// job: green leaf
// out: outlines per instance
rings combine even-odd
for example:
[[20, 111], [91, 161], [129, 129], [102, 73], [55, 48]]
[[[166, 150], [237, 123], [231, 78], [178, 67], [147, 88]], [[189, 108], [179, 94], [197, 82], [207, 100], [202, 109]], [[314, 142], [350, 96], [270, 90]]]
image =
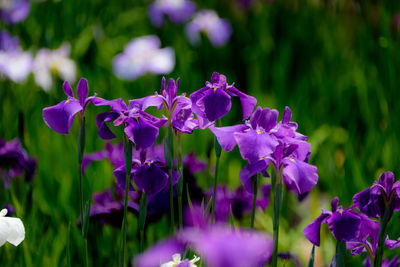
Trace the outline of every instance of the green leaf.
[[315, 253], [315, 245], [313, 245], [312, 248], [309, 261], [308, 263], [308, 267], [314, 267]]

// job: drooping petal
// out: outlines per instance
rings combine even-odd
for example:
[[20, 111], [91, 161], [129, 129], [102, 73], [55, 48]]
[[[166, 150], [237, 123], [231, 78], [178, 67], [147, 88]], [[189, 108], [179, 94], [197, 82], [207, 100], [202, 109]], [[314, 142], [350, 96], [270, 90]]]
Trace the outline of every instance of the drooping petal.
[[106, 113], [101, 113], [97, 115], [96, 120], [97, 127], [98, 129], [98, 133], [99, 137], [105, 140], [109, 140], [114, 138], [116, 137], [114, 133], [110, 130], [106, 123], [107, 122], [114, 121], [119, 116], [117, 113], [113, 112], [104, 112]]
[[149, 163], [143, 165], [134, 172], [133, 177], [136, 186], [141, 190], [148, 195], [154, 195], [158, 193], [165, 188], [168, 184], [168, 174], [164, 171], [154, 164]]
[[212, 133], [216, 136], [219, 143], [224, 150], [228, 152], [232, 150], [235, 146], [236, 144], [236, 140], [234, 134], [234, 133], [238, 132], [242, 132], [247, 129], [250, 128], [246, 125], [243, 124], [239, 125], [224, 127], [214, 127], [213, 125], [209, 127]]
[[43, 109], [43, 118], [45, 122], [50, 128], [59, 133], [64, 134], [68, 134], [72, 125], [73, 120], [75, 115], [82, 110], [82, 107], [78, 101], [74, 99], [68, 99], [70, 100], [63, 101], [58, 104], [54, 106], [48, 107]]
[[283, 162], [284, 166], [282, 174], [283, 174], [283, 180], [286, 186], [292, 191], [300, 195], [309, 192], [316, 184], [318, 180], [317, 167], [314, 166], [305, 162], [289, 158], [291, 159], [284, 159]]
[[110, 106], [111, 110], [118, 113], [122, 112], [127, 110], [127, 107], [125, 103], [122, 98], [110, 100], [103, 99], [99, 97], [95, 97], [91, 102], [96, 106], [102, 106], [106, 105]]
[[[126, 181], [126, 176], [125, 165], [122, 165], [113, 171], [113, 173], [114, 175], [117, 180], [118, 185], [121, 189], [125, 189]], [[131, 186], [132, 174], [134, 171], [132, 168], [131, 174], [129, 186], [129, 191], [134, 191], [134, 189], [132, 185]]]
[[354, 195], [353, 200], [353, 202], [360, 211], [366, 215], [370, 217], [377, 218], [380, 216], [381, 212], [379, 206], [379, 205], [376, 200], [375, 194], [371, 194], [371, 187], [368, 188]]
[[232, 88], [228, 88], [227, 90], [230, 95], [239, 97], [240, 99], [243, 111], [243, 115], [242, 119], [244, 120], [248, 118], [252, 113], [257, 103], [257, 99], [244, 93], [240, 91], [236, 88], [234, 87], [230, 87]]
[[279, 144], [276, 140], [267, 133], [263, 132], [259, 133], [254, 130], [250, 130], [243, 133], [239, 132], [234, 133], [234, 137], [238, 146], [243, 159], [247, 160], [251, 163], [258, 161], [260, 158], [269, 157], [271, 156], [275, 148]]
[[303, 233], [308, 240], [312, 243], [317, 246], [320, 246], [320, 231], [321, 225], [325, 219], [329, 217], [331, 215], [330, 214], [326, 212], [327, 213], [323, 213], [319, 216], [310, 224], [306, 227], [304, 228]]
[[77, 88], [77, 94], [79, 102], [83, 108], [85, 105], [85, 101], [88, 95], [89, 91], [88, 82], [85, 78], [81, 78], [78, 83]]
[[354, 213], [350, 211], [344, 210], [341, 209], [333, 213], [331, 217], [327, 221], [331, 232], [334, 236], [339, 242], [343, 242], [350, 241], [358, 236], [360, 231], [361, 220], [359, 215]]
[[400, 238], [399, 238], [396, 240], [390, 240], [388, 234], [385, 241], [385, 246], [389, 248], [391, 250], [398, 248], [400, 248]]
[[261, 173], [262, 171], [267, 169], [269, 165], [269, 160], [267, 159], [263, 159], [254, 163], [246, 165], [240, 172], [239, 176], [242, 184], [248, 193], [253, 194], [253, 192], [252, 177], [258, 173]]
[[211, 88], [205, 87], [198, 90], [190, 95], [190, 99], [192, 103], [192, 110], [196, 115], [199, 120], [199, 125], [200, 129], [203, 129], [209, 126], [210, 121], [206, 119], [206, 115], [204, 109], [204, 105], [201, 105], [200, 99], [201, 99], [207, 94], [210, 89]]
[[144, 111], [149, 107], [154, 106], [158, 108], [163, 105], [163, 99], [161, 96], [157, 95], [152, 95], [147, 97], [131, 100], [129, 100], [129, 105], [128, 109], [130, 109], [130, 110], [135, 108], [138, 110]]
[[206, 118], [210, 121], [215, 121], [220, 118], [226, 115], [229, 111], [231, 107], [231, 101], [230, 96], [223, 90], [218, 88], [215, 90], [211, 90], [210, 89], [209, 94], [206, 95], [201, 99], [199, 101], [204, 108], [204, 111], [206, 115]]
[[172, 257], [172, 255], [179, 253], [183, 253], [185, 245], [184, 242], [179, 241], [174, 238], [171, 238], [160, 242], [154, 245], [143, 253], [136, 257], [135, 258], [135, 266], [140, 267], [152, 267], [159, 266], [163, 263], [169, 261]]
[[127, 125], [124, 130], [125, 134], [128, 136], [131, 141], [135, 143], [136, 149], [145, 149], [153, 145], [155, 142], [159, 132], [158, 128], [144, 119], [140, 117], [132, 119], [133, 118], [127, 119]]

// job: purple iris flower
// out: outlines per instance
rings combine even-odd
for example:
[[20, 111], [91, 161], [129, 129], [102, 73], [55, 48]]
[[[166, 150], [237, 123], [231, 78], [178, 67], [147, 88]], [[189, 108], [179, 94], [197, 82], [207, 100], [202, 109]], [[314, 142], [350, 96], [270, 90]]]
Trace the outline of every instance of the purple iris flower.
[[217, 127], [211, 126], [210, 129], [216, 137], [224, 150], [229, 151], [233, 149], [237, 143], [242, 157], [250, 163], [241, 170], [239, 176], [242, 184], [249, 193], [253, 193], [252, 181], [252, 177], [258, 173], [262, 173], [265, 177], [269, 176], [267, 172], [270, 162], [277, 171], [282, 171], [283, 181], [287, 187], [298, 195], [299, 199], [303, 199], [315, 185], [318, 179], [317, 168], [307, 162], [310, 154], [310, 144], [306, 141], [307, 137], [297, 132], [297, 123], [290, 121], [291, 117], [291, 110], [286, 106], [281, 123], [277, 123], [278, 111], [272, 109], [258, 107], [256, 110], [245, 124], [225, 127]]
[[332, 234], [339, 242], [343, 242], [350, 241], [356, 238], [360, 235], [361, 221], [360, 215], [354, 211], [350, 209], [345, 209], [341, 206], [338, 207], [338, 198], [336, 197], [331, 201], [331, 206], [332, 212], [322, 209], [322, 214], [319, 216], [310, 224], [303, 230], [303, 232], [307, 239], [316, 246], [320, 246], [320, 229], [322, 223], [327, 223]]
[[199, 127], [202, 129], [209, 127], [213, 122], [221, 118], [227, 114], [231, 107], [231, 96], [236, 96], [240, 98], [243, 110], [243, 121], [250, 116], [257, 102], [257, 100], [253, 97], [243, 93], [234, 87], [234, 82], [231, 86], [227, 84], [225, 76], [214, 71], [211, 78], [211, 82], [206, 82], [206, 86], [191, 94], [190, 98], [192, 102], [192, 111], [196, 114], [199, 121]]
[[[134, 182], [138, 189], [147, 194], [149, 197], [157, 194], [163, 190], [168, 188], [168, 172], [167, 168], [164, 163], [157, 160], [150, 159], [146, 157], [146, 153], [143, 149], [140, 159], [133, 159], [131, 174], [131, 178]], [[118, 182], [119, 188], [125, 188], [125, 165], [122, 165], [115, 170], [114, 169], [114, 174]], [[175, 185], [178, 181], [180, 176], [179, 173], [173, 170], [172, 180]], [[130, 184], [130, 190], [133, 190], [133, 188]]]
[[30, 1], [28, 0], [2, 0], [0, 3], [0, 19], [4, 20], [6, 23], [10, 24], [14, 24], [24, 20], [28, 15], [30, 10]]
[[379, 182], [375, 182], [372, 186], [366, 189], [361, 192], [354, 195], [353, 200], [354, 203], [359, 210], [365, 214], [370, 217], [377, 218], [382, 218], [384, 214], [386, 205], [390, 206], [390, 216], [395, 211], [400, 210], [400, 180], [394, 182], [395, 178], [393, 172], [385, 172], [380, 175]]
[[16, 176], [21, 176], [24, 172], [26, 181], [31, 181], [35, 175], [36, 169], [36, 160], [28, 156], [27, 152], [23, 149], [18, 139], [15, 139], [9, 142], [6, 142], [0, 138], [0, 171], [4, 179], [4, 184], [7, 189], [12, 178]]
[[53, 130], [59, 133], [64, 134], [68, 134], [69, 132], [76, 114], [79, 112], [82, 117], [87, 106], [90, 102], [94, 103], [97, 95], [95, 94], [94, 96], [88, 97], [89, 89], [87, 79], [81, 78], [77, 86], [77, 93], [78, 99], [75, 98], [70, 84], [69, 82], [65, 81], [63, 85], [64, 92], [67, 96], [67, 100], [65, 100], [54, 106], [48, 107], [43, 109], [43, 118], [46, 124]]
[[230, 24], [227, 20], [220, 18], [217, 13], [213, 10], [201, 10], [195, 14], [193, 20], [186, 25], [185, 32], [190, 43], [194, 44], [198, 44], [200, 41], [200, 33], [203, 32], [207, 35], [210, 40], [211, 44], [216, 47], [223, 46], [228, 42], [230, 37], [232, 33], [232, 28]]
[[184, 22], [189, 19], [194, 12], [196, 8], [196, 4], [190, 1], [186, 0], [155, 0], [149, 7], [148, 11], [149, 17], [153, 25], [157, 27], [161, 27], [164, 23], [164, 16], [168, 16], [171, 21], [176, 24], [180, 24]]
[[112, 131], [109, 128], [106, 123], [107, 122], [113, 121], [114, 126], [124, 125], [124, 132], [132, 142], [134, 142], [136, 149], [145, 149], [153, 145], [155, 142], [159, 132], [159, 128], [163, 126], [168, 120], [164, 117], [160, 119], [149, 114], [143, 111], [149, 106], [158, 106], [162, 103], [162, 99], [158, 98], [146, 98], [131, 100], [130, 99], [128, 108], [122, 99], [116, 99], [111, 101], [99, 98], [96, 98], [95, 105], [107, 105], [111, 107], [111, 111], [109, 112], [101, 113], [97, 115], [96, 121], [98, 129], [98, 134], [102, 139], [109, 140], [116, 137]]
[[146, 103], [144, 108], [151, 105], [154, 106], [158, 106], [159, 111], [163, 106], [166, 110], [169, 121], [175, 132], [179, 131], [183, 133], [192, 133], [194, 129], [198, 128], [198, 120], [194, 118], [192, 111], [192, 104], [190, 99], [184, 94], [177, 96], [177, 93], [180, 79], [178, 78], [176, 82], [172, 79], [169, 79], [167, 87], [165, 87], [166, 81], [164, 76], [161, 83], [161, 96], [156, 91], [156, 94], [144, 98], [137, 103], [138, 106], [143, 106], [144, 103]]

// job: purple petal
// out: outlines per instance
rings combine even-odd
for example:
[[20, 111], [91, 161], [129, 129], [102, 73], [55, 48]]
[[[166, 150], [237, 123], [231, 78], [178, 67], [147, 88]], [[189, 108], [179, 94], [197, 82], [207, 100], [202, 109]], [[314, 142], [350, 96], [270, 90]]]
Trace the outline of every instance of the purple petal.
[[63, 89], [65, 94], [68, 96], [73, 98], [74, 97], [71, 85], [70, 84], [68, 81], [65, 81], [63, 84]]
[[168, 184], [168, 174], [154, 164], [147, 163], [143, 165], [134, 172], [133, 177], [135, 183], [138, 188], [148, 195], [154, 195], [158, 193], [165, 188]]
[[89, 164], [93, 162], [94, 161], [99, 161], [104, 159], [107, 158], [107, 152], [103, 150], [104, 151], [100, 151], [85, 155], [83, 158], [82, 163], [82, 172], [86, 172], [85, 171]]
[[104, 112], [106, 113], [101, 113], [97, 115], [96, 120], [97, 127], [98, 129], [98, 133], [99, 137], [105, 140], [109, 140], [114, 138], [116, 137], [114, 133], [110, 130], [106, 123], [107, 122], [113, 121], [119, 116], [117, 113], [113, 112]]
[[81, 111], [82, 107], [77, 100], [73, 99], [68, 99], [70, 100], [63, 101], [58, 104], [54, 106], [48, 107], [43, 109], [43, 118], [45, 122], [50, 128], [59, 133], [64, 134], [68, 134], [70, 130], [75, 114]]
[[250, 119], [250, 123], [251, 123], [253, 129], [257, 129], [257, 125], [258, 126], [262, 128], [267, 132], [268, 132], [276, 126], [277, 122], [278, 114], [279, 114], [277, 110], [265, 108], [266, 109], [261, 109], [261, 107], [257, 107], [256, 111], [253, 114]]
[[353, 200], [353, 202], [359, 210], [365, 214], [370, 217], [376, 218], [380, 217], [381, 211], [379, 204], [376, 199], [376, 195], [371, 192], [371, 187], [368, 188], [354, 195]]
[[314, 166], [305, 162], [294, 159], [284, 159], [283, 162], [284, 166], [282, 174], [283, 174], [283, 180], [285, 184], [291, 191], [295, 192], [300, 195], [309, 192], [316, 184], [318, 180], [317, 167]]
[[161, 264], [172, 260], [172, 255], [177, 254], [177, 253], [182, 254], [184, 250], [184, 243], [175, 239], [176, 238], [171, 238], [160, 242], [154, 245], [143, 253], [136, 257], [135, 258], [135, 266], [140, 267], [151, 267], [160, 266]]
[[243, 115], [242, 119], [244, 120], [248, 118], [252, 113], [257, 103], [257, 102], [256, 98], [253, 97], [243, 93], [236, 88], [234, 87], [230, 87], [232, 88], [228, 88], [227, 90], [231, 95], [239, 97], [241, 102], [243, 111]]
[[129, 105], [128, 109], [130, 110], [135, 108], [139, 110], [144, 111], [149, 107], [154, 106], [158, 108], [163, 105], [163, 99], [161, 96], [157, 95], [153, 95], [142, 98], [131, 100], [129, 100]]
[[90, 101], [96, 106], [100, 106], [107, 105], [111, 107], [112, 111], [119, 113], [127, 110], [127, 107], [125, 103], [122, 98], [112, 100], [108, 100], [97, 97]]
[[243, 124], [239, 125], [224, 127], [214, 127], [213, 125], [209, 127], [212, 133], [216, 136], [219, 143], [224, 150], [228, 152], [232, 150], [235, 146], [236, 142], [234, 134], [236, 132], [242, 132], [247, 129], [248, 129], [248, 126], [247, 126]]
[[200, 129], [203, 129], [209, 126], [210, 122], [206, 119], [206, 115], [204, 109], [204, 105], [202, 105], [200, 99], [201, 99], [207, 94], [210, 89], [208, 87], [204, 87], [204, 88], [198, 90], [190, 95], [190, 99], [192, 103], [192, 110], [196, 115], [199, 120], [199, 125]]
[[251, 164], [246, 165], [240, 172], [239, 176], [241, 182], [244, 187], [249, 193], [253, 194], [253, 192], [252, 177], [258, 173], [261, 173], [262, 171], [267, 169], [269, 165], [269, 160], [267, 159], [263, 159]]
[[[123, 165], [113, 171], [113, 173], [115, 177], [117, 180], [118, 185], [121, 189], [125, 189], [126, 181], [126, 176], [125, 165]], [[130, 191], [134, 191], [134, 189], [132, 185], [131, 186], [132, 174], [134, 170], [132, 168], [131, 175], [129, 183], [129, 189]]]
[[288, 124], [290, 121], [292, 114], [292, 113], [289, 107], [286, 106], [284, 112], [282, 120], [283, 125], [284, 124]]
[[385, 246], [389, 248], [391, 250], [398, 248], [400, 248], [400, 238], [399, 238], [396, 240], [391, 240], [390, 241], [389, 236], [387, 236], [385, 242]]
[[244, 133], [237, 132], [233, 134], [238, 146], [243, 159], [247, 160], [251, 163], [255, 162], [265, 157], [270, 157], [278, 143], [276, 140], [267, 133], [263, 132], [264, 133], [259, 133], [254, 130], [250, 130]]
[[360, 232], [360, 228], [361, 220], [359, 216], [353, 213], [346, 210], [340, 210], [335, 212], [334, 212], [327, 222], [330, 229], [335, 238], [340, 242], [344, 242], [349, 241], [357, 237]]
[[136, 149], [143, 149], [147, 148], [151, 146], [155, 143], [159, 131], [157, 127], [150, 123], [146, 120], [140, 117], [132, 119], [131, 117], [127, 122], [127, 125], [124, 130], [125, 133], [129, 138], [135, 145]]
[[88, 83], [86, 79], [85, 78], [81, 78], [77, 86], [77, 94], [79, 102], [83, 108], [85, 105], [85, 101], [87, 97], [89, 92]]
[[212, 89], [210, 89], [206, 95], [197, 102], [201, 104], [200, 105], [204, 107], [204, 111], [206, 115], [206, 118], [210, 121], [214, 121], [226, 115], [229, 111], [231, 107], [231, 97], [224, 90], [217, 88], [216, 90]]
[[324, 220], [330, 216], [328, 213], [324, 213], [319, 216], [310, 224], [305, 228], [304, 227], [303, 233], [308, 240], [312, 243], [317, 246], [320, 246], [320, 232], [321, 224]]
[[148, 12], [149, 18], [152, 24], [156, 27], [161, 27], [164, 23], [164, 15], [161, 9], [157, 4], [156, 2], [152, 2], [154, 3], [150, 5], [148, 9]]

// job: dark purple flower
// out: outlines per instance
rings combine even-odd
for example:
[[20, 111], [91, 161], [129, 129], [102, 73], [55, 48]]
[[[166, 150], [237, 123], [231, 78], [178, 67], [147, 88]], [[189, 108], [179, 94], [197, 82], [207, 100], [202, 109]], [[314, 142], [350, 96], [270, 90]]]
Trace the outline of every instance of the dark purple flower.
[[19, 22], [23, 20], [28, 16], [30, 9], [30, 1], [28, 0], [9, 0], [5, 1], [0, 2], [0, 19], [4, 20], [6, 23], [10, 24], [14, 24]]
[[211, 78], [211, 82], [206, 82], [206, 86], [191, 94], [190, 98], [192, 102], [192, 111], [196, 114], [199, 121], [199, 127], [203, 129], [208, 127], [215, 121], [226, 115], [229, 111], [231, 107], [231, 96], [235, 96], [239, 97], [242, 105], [243, 113], [243, 121], [250, 116], [257, 102], [257, 100], [253, 97], [243, 93], [234, 87], [234, 84], [230, 85], [227, 84], [225, 76], [216, 72], [214, 72]]
[[395, 178], [393, 172], [385, 172], [380, 175], [379, 182], [374, 182], [374, 184], [370, 187], [361, 192], [354, 195], [353, 200], [354, 203], [359, 210], [365, 214], [370, 217], [377, 218], [382, 218], [384, 214], [386, 205], [390, 206], [390, 217], [393, 212], [400, 210], [400, 181], [394, 182]]
[[155, 0], [149, 7], [148, 11], [149, 17], [153, 25], [157, 27], [161, 27], [164, 23], [164, 16], [168, 16], [173, 23], [178, 24], [184, 23], [188, 19], [189, 19], [196, 9], [196, 5], [192, 2], [187, 0]]
[[327, 223], [332, 234], [339, 242], [343, 242], [350, 241], [354, 239], [360, 235], [361, 220], [360, 215], [350, 209], [343, 210], [342, 206], [338, 206], [338, 198], [336, 197], [331, 201], [331, 206], [332, 212], [322, 209], [322, 214], [318, 217], [310, 224], [303, 230], [303, 232], [307, 239], [316, 246], [320, 246], [320, 229], [322, 223]]
[[112, 131], [108, 127], [106, 123], [107, 122], [113, 121], [114, 126], [124, 125], [124, 132], [132, 142], [134, 142], [136, 149], [145, 149], [153, 145], [155, 142], [159, 132], [159, 128], [163, 126], [168, 120], [164, 117], [160, 119], [149, 114], [143, 111], [149, 106], [158, 106], [162, 103], [162, 99], [154, 97], [150, 99], [149, 97], [138, 99], [128, 101], [130, 102], [128, 108], [122, 99], [116, 99], [109, 101], [104, 99], [98, 98], [93, 102], [96, 105], [109, 105], [112, 111], [98, 114], [96, 120], [98, 130], [98, 135], [103, 139], [108, 140], [116, 137]]
[[213, 10], [201, 10], [195, 14], [193, 20], [186, 25], [185, 32], [189, 42], [195, 45], [200, 42], [200, 33], [203, 32], [207, 35], [210, 40], [211, 44], [216, 47], [223, 46], [228, 42], [230, 37], [232, 33], [232, 28], [230, 24], [227, 20], [220, 18], [217, 13]]
[[79, 112], [82, 116], [88, 104], [96, 99], [96, 93], [94, 96], [88, 97], [89, 89], [87, 79], [81, 78], [77, 86], [77, 93], [78, 99], [75, 98], [71, 87], [70, 83], [66, 81], [63, 85], [64, 92], [67, 96], [67, 100], [65, 100], [54, 106], [48, 107], [43, 109], [43, 118], [46, 124], [53, 130], [59, 133], [64, 134], [68, 134], [69, 132], [76, 114]]
[[18, 139], [15, 139], [9, 142], [6, 142], [0, 138], [0, 170], [4, 179], [4, 183], [6, 188], [8, 188], [10, 182], [13, 177], [22, 175], [22, 173], [25, 173], [25, 178], [27, 181], [31, 181], [35, 175], [36, 169], [36, 159], [29, 157], [26, 151], [22, 147]]
[[[168, 187], [168, 171], [164, 163], [159, 161], [147, 158], [144, 150], [140, 160], [133, 159], [131, 174], [131, 178], [134, 182], [138, 189], [145, 193], [149, 196], [155, 195]], [[115, 170], [114, 169], [114, 174], [118, 182], [119, 188], [125, 188], [125, 165], [122, 165]], [[179, 173], [173, 170], [173, 184], [176, 184], [180, 177]], [[130, 190], [133, 190], [133, 188], [130, 184]]]

